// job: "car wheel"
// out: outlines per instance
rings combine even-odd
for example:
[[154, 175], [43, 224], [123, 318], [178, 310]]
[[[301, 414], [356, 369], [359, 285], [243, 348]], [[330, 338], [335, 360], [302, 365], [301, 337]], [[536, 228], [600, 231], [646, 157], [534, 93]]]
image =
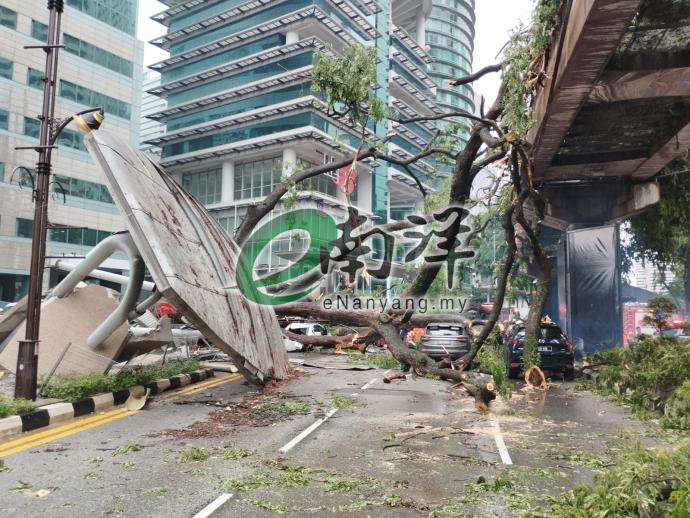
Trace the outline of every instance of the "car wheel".
[[574, 369], [569, 368], [565, 368], [563, 372], [563, 377], [565, 381], [573, 381], [575, 376]]

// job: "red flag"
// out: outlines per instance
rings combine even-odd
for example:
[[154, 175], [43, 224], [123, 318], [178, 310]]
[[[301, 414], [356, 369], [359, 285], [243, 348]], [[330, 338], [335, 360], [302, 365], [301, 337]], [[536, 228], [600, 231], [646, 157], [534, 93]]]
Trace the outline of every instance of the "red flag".
[[354, 191], [356, 183], [357, 173], [356, 168], [352, 166], [347, 166], [338, 170], [338, 174], [337, 178], [331, 178], [331, 181], [337, 185], [338, 189], [342, 192], [347, 195], [351, 195]]

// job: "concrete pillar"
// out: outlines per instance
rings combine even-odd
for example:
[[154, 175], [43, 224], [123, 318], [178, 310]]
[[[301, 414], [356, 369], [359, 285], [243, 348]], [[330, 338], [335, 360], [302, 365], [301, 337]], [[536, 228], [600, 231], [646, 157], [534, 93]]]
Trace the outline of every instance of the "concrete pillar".
[[372, 179], [372, 172], [368, 171], [361, 171], [358, 176], [356, 188], [357, 190], [358, 198], [357, 206], [365, 210], [370, 211], [372, 210], [372, 190], [373, 186]]
[[222, 163], [221, 202], [232, 202], [234, 199], [234, 162], [230, 161]]
[[299, 34], [298, 32], [293, 30], [294, 31], [288, 31], [286, 34], [286, 44], [291, 44], [295, 43], [300, 40], [299, 39]]
[[290, 148], [283, 149], [282, 162], [282, 168], [283, 176], [291, 175], [295, 170], [297, 162], [297, 156], [295, 150]]
[[426, 31], [425, 27], [426, 23], [426, 18], [422, 9], [417, 12], [416, 23], [416, 32], [417, 44], [423, 48], [426, 48], [426, 40], [425, 42], [426, 35]]

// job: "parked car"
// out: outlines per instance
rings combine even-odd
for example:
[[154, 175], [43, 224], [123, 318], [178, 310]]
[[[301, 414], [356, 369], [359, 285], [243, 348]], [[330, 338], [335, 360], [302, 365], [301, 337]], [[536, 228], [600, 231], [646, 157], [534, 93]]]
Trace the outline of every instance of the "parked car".
[[[320, 324], [305, 322], [292, 322], [286, 326], [286, 330], [298, 335], [315, 336], [326, 336], [327, 334], [326, 328]], [[303, 351], [306, 347], [301, 343], [284, 337], [284, 341], [287, 352], [299, 351]]]
[[[574, 377], [574, 354], [572, 345], [559, 326], [553, 323], [542, 323], [540, 329], [540, 335], [537, 342], [537, 348], [540, 360], [540, 367], [551, 372], [558, 372], [563, 374], [564, 379], [569, 380]], [[523, 367], [523, 357], [525, 333], [525, 326], [516, 326], [506, 342], [505, 353], [508, 377], [514, 379], [518, 377]]]
[[675, 338], [679, 340], [686, 341], [690, 341], [690, 329], [684, 328], [673, 328], [662, 331], [662, 336], [670, 337]]
[[421, 346], [420, 350], [432, 358], [438, 360], [449, 356], [453, 360], [458, 359], [469, 351], [469, 337], [468, 332], [464, 325], [455, 323], [432, 323], [427, 326], [421, 340]]

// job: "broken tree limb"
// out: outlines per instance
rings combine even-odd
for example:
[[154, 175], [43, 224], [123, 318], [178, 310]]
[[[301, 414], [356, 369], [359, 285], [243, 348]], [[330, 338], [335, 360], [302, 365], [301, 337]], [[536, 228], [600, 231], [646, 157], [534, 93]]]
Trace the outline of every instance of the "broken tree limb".
[[473, 82], [490, 73], [493, 73], [501, 71], [504, 63], [499, 63], [497, 64], [487, 66], [472, 74], [467, 76], [448, 81], [449, 86], [459, 86], [468, 84]]
[[386, 383], [391, 383], [391, 381], [398, 379], [406, 380], [407, 378], [406, 374], [402, 373], [393, 373], [385, 376], [384, 375], [383, 382]]
[[525, 376], [525, 382], [528, 386], [532, 388], [545, 389], [547, 386], [545, 375], [543, 371], [537, 366], [532, 366], [526, 371]]
[[465, 373], [466, 380], [463, 383], [465, 389], [469, 395], [475, 397], [475, 406], [478, 411], [484, 412], [488, 410], [490, 402], [496, 399], [497, 393], [493, 381], [493, 377], [489, 375], [478, 373]]
[[473, 342], [471, 350], [456, 363], [463, 370], [468, 368], [497, 323], [505, 299], [509, 277], [516, 259], [518, 250], [516, 240], [515, 226], [513, 220], [514, 213], [524, 203], [528, 194], [526, 190], [520, 188], [519, 168], [517, 150], [513, 149], [511, 153], [512, 164], [511, 173], [513, 184], [513, 198], [510, 205], [503, 214], [502, 222], [507, 248], [501, 267], [497, 283], [493, 307], [488, 319], [478, 336]]
[[376, 340], [377, 334], [368, 329], [364, 335], [357, 333], [351, 333], [341, 336], [310, 336], [293, 333], [293, 332], [283, 329], [282, 332], [285, 337], [300, 343], [310, 348], [315, 346], [320, 347], [343, 349], [354, 348], [363, 351], [368, 345]]
[[492, 384], [487, 384], [483, 386], [479, 386], [465, 385], [465, 388], [469, 395], [475, 397], [475, 407], [478, 411], [483, 412], [488, 411], [490, 402], [496, 399], [496, 392]]

